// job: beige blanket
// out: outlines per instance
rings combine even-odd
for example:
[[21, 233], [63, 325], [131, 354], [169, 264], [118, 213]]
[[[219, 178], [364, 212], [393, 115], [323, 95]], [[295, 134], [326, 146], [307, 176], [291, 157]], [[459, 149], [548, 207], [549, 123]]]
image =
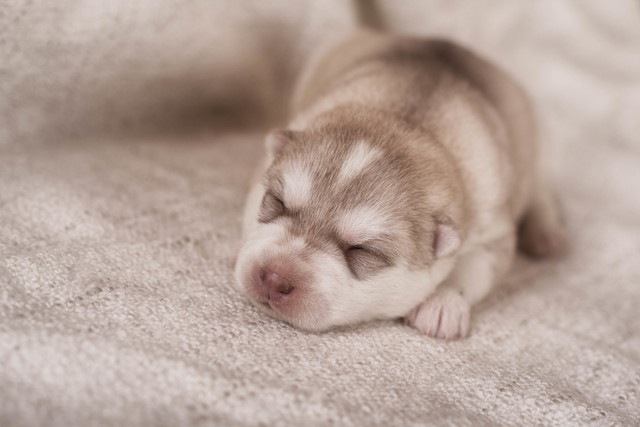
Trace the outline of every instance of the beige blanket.
[[565, 205], [574, 252], [565, 260], [546, 264], [520, 260], [506, 284], [474, 312], [471, 338], [450, 344], [428, 339], [396, 322], [382, 322], [319, 335], [300, 332], [260, 314], [232, 289], [231, 259], [237, 242], [245, 185], [262, 147], [259, 131], [220, 131], [215, 122], [252, 124], [279, 116], [290, 81], [313, 48], [352, 25], [347, 2], [126, 0], [69, 0], [50, 2], [0, 1], [0, 426], [181, 425], [363, 425], [640, 425], [640, 4], [631, 0], [463, 1], [382, 1], [382, 9], [391, 28], [414, 33], [447, 35], [478, 49], [517, 75], [531, 91], [538, 104], [551, 168]]

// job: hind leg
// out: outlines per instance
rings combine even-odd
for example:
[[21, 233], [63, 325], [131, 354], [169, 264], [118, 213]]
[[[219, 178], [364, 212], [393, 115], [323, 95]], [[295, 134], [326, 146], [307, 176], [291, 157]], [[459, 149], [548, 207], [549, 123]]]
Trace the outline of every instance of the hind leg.
[[524, 215], [520, 224], [519, 235], [519, 248], [528, 255], [537, 258], [549, 257], [562, 255], [566, 252], [568, 244], [565, 227], [561, 215], [558, 202], [550, 190], [542, 184], [538, 184], [534, 192], [530, 206]]
[[470, 311], [471, 307], [483, 299], [500, 281], [511, 265], [515, 251], [515, 231], [510, 230], [507, 234], [489, 242], [482, 244], [462, 255], [458, 260], [451, 274], [437, 289], [431, 296], [413, 310], [407, 317], [407, 323], [429, 336], [444, 339], [455, 339], [465, 337], [469, 333]]

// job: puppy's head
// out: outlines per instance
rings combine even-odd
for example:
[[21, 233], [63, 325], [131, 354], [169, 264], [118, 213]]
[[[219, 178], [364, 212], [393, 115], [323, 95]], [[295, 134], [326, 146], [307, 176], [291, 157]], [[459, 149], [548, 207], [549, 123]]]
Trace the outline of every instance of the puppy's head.
[[306, 330], [322, 330], [335, 326], [379, 318], [392, 318], [404, 315], [428, 295], [450, 270], [453, 256], [460, 245], [460, 231], [455, 220], [456, 188], [452, 188], [451, 171], [441, 166], [446, 163], [441, 152], [425, 148], [419, 138], [400, 132], [365, 132], [360, 128], [324, 128], [301, 132], [274, 131], [267, 138], [268, 165], [261, 181], [251, 192], [245, 214], [245, 240], [237, 260], [236, 273], [238, 286], [257, 306], [273, 316]]

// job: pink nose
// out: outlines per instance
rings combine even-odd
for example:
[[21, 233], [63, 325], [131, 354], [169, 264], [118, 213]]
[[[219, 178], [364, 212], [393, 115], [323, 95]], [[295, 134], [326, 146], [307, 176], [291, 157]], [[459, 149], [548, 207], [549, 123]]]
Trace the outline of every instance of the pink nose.
[[263, 268], [260, 273], [260, 278], [261, 284], [269, 300], [279, 300], [289, 295], [294, 291], [295, 287], [279, 274], [267, 268]]

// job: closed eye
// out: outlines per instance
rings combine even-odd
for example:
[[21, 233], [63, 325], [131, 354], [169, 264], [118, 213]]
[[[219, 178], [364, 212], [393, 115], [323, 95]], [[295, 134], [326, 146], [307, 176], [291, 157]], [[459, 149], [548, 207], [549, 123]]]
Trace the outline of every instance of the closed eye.
[[359, 279], [363, 279], [392, 264], [392, 259], [378, 248], [368, 245], [353, 245], [345, 248], [345, 260], [352, 274]]
[[273, 193], [271, 191], [267, 191], [264, 196], [262, 202], [258, 218], [259, 222], [266, 223], [270, 222], [285, 213], [286, 208], [282, 200]]

